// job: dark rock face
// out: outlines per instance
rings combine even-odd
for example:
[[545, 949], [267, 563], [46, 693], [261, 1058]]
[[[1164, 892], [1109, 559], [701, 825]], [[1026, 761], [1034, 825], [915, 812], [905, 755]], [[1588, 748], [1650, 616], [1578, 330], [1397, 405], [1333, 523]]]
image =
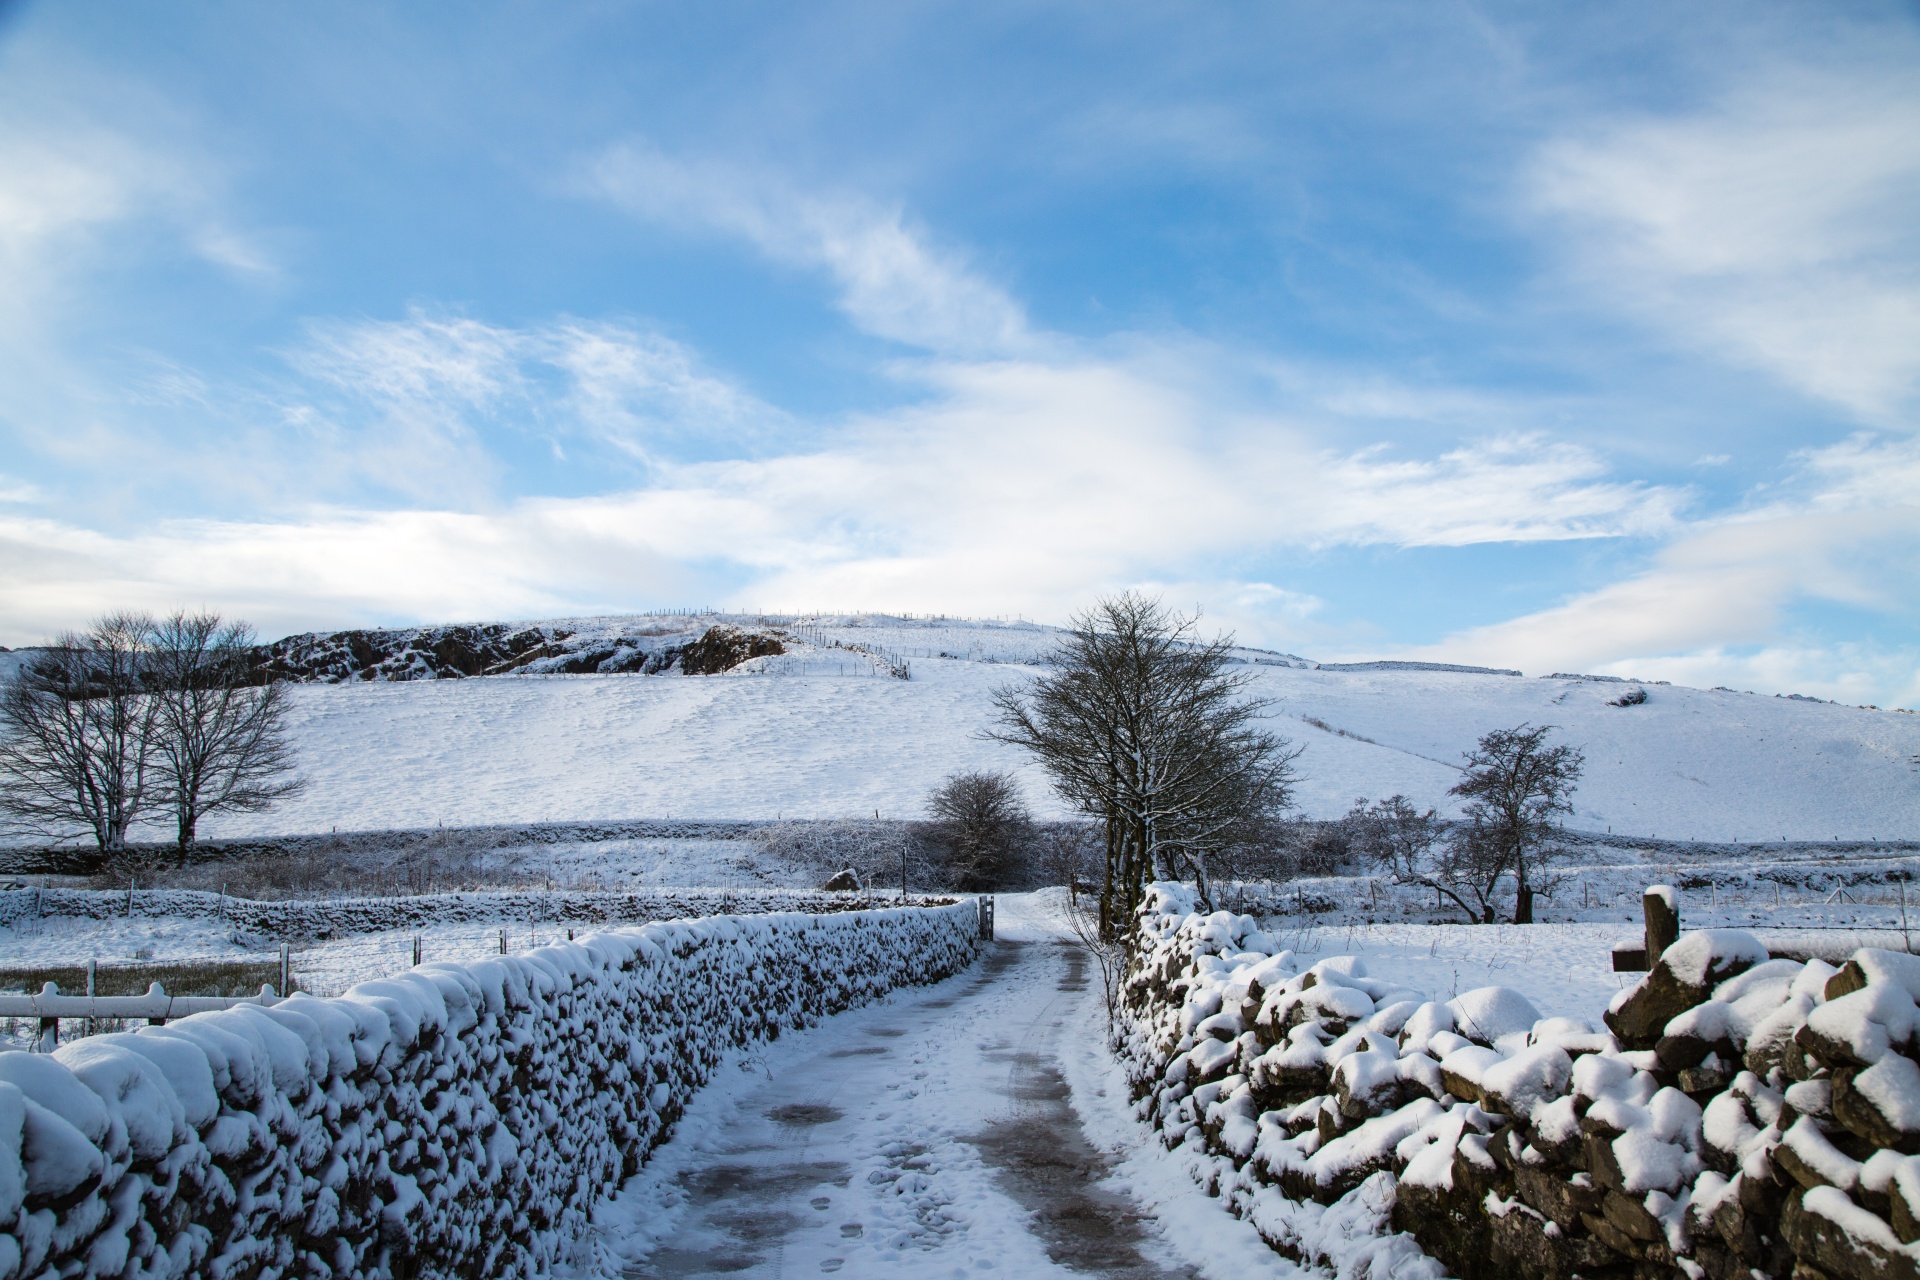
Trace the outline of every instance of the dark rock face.
[[1578, 1225], [1582, 1214], [1595, 1212], [1601, 1208], [1605, 1194], [1596, 1186], [1575, 1184], [1563, 1175], [1559, 1175], [1546, 1169], [1523, 1164], [1516, 1167], [1514, 1174], [1517, 1191], [1526, 1202], [1565, 1231], [1572, 1231]]
[[254, 649], [255, 678], [328, 683], [350, 680], [403, 680], [468, 677], [511, 670], [545, 655], [572, 634], [564, 629], [495, 624], [402, 630], [359, 630], [294, 636]]
[[363, 629], [293, 636], [252, 650], [251, 664], [253, 679], [319, 683], [467, 678], [515, 673], [566, 674], [654, 674], [675, 669], [690, 675], [718, 674], [751, 658], [784, 653], [786, 647], [778, 634], [713, 625], [691, 642], [673, 643], [690, 632], [650, 626], [630, 634], [583, 636], [565, 627], [492, 624], [401, 629]]
[[[1888, 1115], [1870, 1094], [1852, 1086], [1856, 1076], [1840, 1068], [1832, 1073], [1835, 1084], [1832, 1099], [1832, 1110], [1835, 1119], [1850, 1132], [1866, 1142], [1871, 1148], [1894, 1150], [1907, 1155], [1920, 1154], [1920, 1131], [1903, 1127], [1900, 1117]], [[1883, 1073], [1890, 1067], [1907, 1063], [1893, 1061], [1898, 1055], [1891, 1054], [1870, 1070]], [[1910, 1068], [1894, 1078], [1910, 1082], [1914, 1074]]]
[[686, 675], [717, 674], [731, 669], [752, 658], [783, 654], [786, 648], [779, 639], [769, 634], [741, 631], [729, 626], [716, 626], [710, 628], [697, 640], [678, 650], [678, 667]]
[[823, 890], [835, 892], [850, 892], [857, 891], [861, 888], [856, 873], [849, 867], [841, 871], [830, 878], [821, 886]]

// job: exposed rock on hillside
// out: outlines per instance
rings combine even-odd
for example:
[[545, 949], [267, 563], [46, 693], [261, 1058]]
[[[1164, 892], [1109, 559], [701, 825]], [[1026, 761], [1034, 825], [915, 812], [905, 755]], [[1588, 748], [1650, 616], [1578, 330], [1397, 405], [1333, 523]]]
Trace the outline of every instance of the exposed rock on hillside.
[[497, 624], [396, 629], [363, 629], [293, 636], [254, 650], [256, 676], [307, 683], [444, 679], [505, 674], [582, 674], [655, 673], [676, 668], [690, 676], [723, 672], [750, 658], [786, 652], [780, 635], [725, 626], [704, 626], [691, 621], [685, 627], [644, 626], [633, 629], [579, 631], [566, 626]]

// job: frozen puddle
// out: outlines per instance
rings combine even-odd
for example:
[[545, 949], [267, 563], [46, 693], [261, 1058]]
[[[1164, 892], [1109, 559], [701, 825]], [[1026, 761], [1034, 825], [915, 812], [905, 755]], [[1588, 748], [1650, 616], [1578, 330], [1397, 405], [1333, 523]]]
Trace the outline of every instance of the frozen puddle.
[[906, 993], [777, 1043], [723, 1075], [696, 1100], [677, 1132], [597, 1220], [597, 1260], [582, 1270], [632, 1280], [698, 1276], [1033, 1276], [1046, 1274], [1183, 1279], [1193, 1274], [1172, 1260], [1153, 1220], [1108, 1184], [1109, 1162], [1084, 1134], [1070, 1099], [1061, 1055], [1102, 1053], [1089, 1042], [1087, 956], [1077, 947], [1039, 939], [998, 942], [973, 969], [939, 986]]

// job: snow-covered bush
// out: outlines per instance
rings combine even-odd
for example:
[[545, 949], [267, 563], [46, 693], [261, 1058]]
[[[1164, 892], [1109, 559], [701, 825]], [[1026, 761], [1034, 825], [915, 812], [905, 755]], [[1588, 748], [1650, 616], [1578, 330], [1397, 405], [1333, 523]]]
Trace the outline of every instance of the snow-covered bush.
[[1281, 1251], [1355, 1275], [1563, 1278], [1569, 1275], [1684, 1275], [1690, 1280], [1887, 1280], [1920, 1275], [1920, 957], [1862, 949], [1839, 971], [1822, 961], [1773, 960], [1751, 935], [1723, 929], [1683, 935], [1648, 976], [1613, 1000], [1602, 1030], [1569, 1018], [1541, 1018], [1521, 994], [1495, 987], [1443, 1002], [1372, 979], [1352, 956], [1300, 966], [1247, 916], [1197, 913], [1190, 890], [1159, 884], [1142, 910], [1125, 998], [1125, 1049], [1139, 1107], [1171, 1148], [1186, 1147], [1205, 1181]]
[[644, 925], [468, 966], [430, 965], [326, 999], [302, 996], [74, 1042], [50, 1056], [0, 1052], [0, 1277], [208, 1277], [212, 1280], [417, 1276], [516, 1277], [546, 1272], [586, 1224], [593, 1204], [631, 1174], [727, 1052], [870, 1000], [899, 985], [939, 980], [969, 964], [977, 949], [972, 903], [937, 908], [713, 918]]

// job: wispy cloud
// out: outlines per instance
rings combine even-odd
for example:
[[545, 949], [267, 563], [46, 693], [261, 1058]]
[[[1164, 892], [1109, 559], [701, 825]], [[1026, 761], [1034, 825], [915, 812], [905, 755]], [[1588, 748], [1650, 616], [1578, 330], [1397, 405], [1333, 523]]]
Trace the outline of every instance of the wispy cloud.
[[324, 442], [325, 453], [388, 489], [421, 497], [459, 495], [471, 499], [488, 490], [500, 465], [496, 449], [502, 431], [541, 440], [557, 453], [575, 446], [606, 445], [634, 463], [653, 468], [719, 441], [728, 454], [748, 447], [785, 416], [711, 372], [685, 347], [659, 333], [630, 325], [560, 319], [531, 329], [515, 329], [416, 309], [403, 320], [314, 325], [305, 343], [286, 353], [290, 365], [309, 380], [278, 392], [287, 422], [301, 434]]
[[0, 473], [0, 503], [28, 504], [42, 502], [45, 496], [36, 486]]
[[[1920, 441], [1859, 437], [1801, 455], [1794, 474], [1765, 501], [1739, 513], [1697, 523], [1662, 547], [1647, 570], [1544, 610], [1451, 636], [1439, 644], [1408, 651], [1410, 656], [1501, 662], [1537, 671], [1571, 667], [1625, 674], [1658, 663], [1683, 672], [1722, 670], [1715, 682], [1730, 682], [1754, 660], [1730, 655], [1750, 650], [1778, 651], [1788, 612], [1806, 602], [1838, 605], [1891, 616], [1914, 613], [1911, 601], [1920, 596], [1920, 571], [1910, 553], [1920, 538]], [[1836, 660], [1825, 679], [1837, 689], [1847, 666]]]
[[1019, 350], [1032, 342], [1022, 308], [1003, 290], [981, 278], [956, 251], [933, 249], [923, 232], [909, 226], [902, 210], [857, 195], [802, 192], [779, 180], [716, 163], [678, 160], [640, 142], [608, 147], [585, 165], [579, 182], [588, 191], [637, 216], [694, 230], [711, 230], [746, 239], [768, 257], [788, 265], [827, 271], [837, 285], [840, 307], [856, 326], [876, 336], [948, 355], [993, 355]]
[[1777, 68], [1750, 78], [1706, 110], [1665, 116], [1617, 117], [1567, 133], [1541, 148], [1526, 176], [1527, 201], [1563, 232], [1569, 270], [1587, 287], [1691, 345], [1706, 347], [1886, 425], [1908, 419], [1920, 370], [1920, 109], [1920, 86], [1904, 59], [1895, 69], [1826, 74]]
[[132, 130], [81, 119], [27, 119], [18, 104], [0, 96], [0, 313], [22, 306], [42, 310], [58, 298], [60, 281], [91, 263], [104, 233], [121, 226], [155, 221], [168, 228], [193, 252], [208, 261], [245, 274], [272, 275], [276, 266], [257, 238], [232, 225], [220, 207], [221, 178], [207, 160]]
[[[48, 547], [93, 548], [54, 572], [0, 582], [0, 612], [20, 621], [81, 615], [129, 581], [120, 564], [152, 565], [133, 577], [176, 593], [244, 591], [245, 573], [284, 556], [269, 578], [317, 610], [360, 594], [363, 605], [423, 616], [598, 607], [698, 583], [705, 598], [1048, 614], [1095, 591], [1135, 582], [1214, 582], [1248, 614], [1302, 618], [1315, 603], [1280, 587], [1208, 577], [1211, 563], [1282, 548], [1339, 545], [1437, 545], [1611, 536], [1665, 528], [1684, 494], [1611, 480], [1599, 458], [1540, 437], [1491, 438], [1421, 460], [1374, 450], [1330, 455], [1306, 429], [1270, 415], [1220, 420], [1214, 406], [1132, 367], [1095, 361], [1003, 362], [931, 365], [921, 403], [843, 423], [820, 447], [701, 461], [656, 461], [644, 486], [578, 499], [521, 499], [470, 514], [444, 509], [387, 514], [323, 509], [272, 524], [191, 522], [116, 542], [44, 522], [14, 522], [20, 565], [42, 564]], [[626, 386], [637, 346], [567, 325], [524, 331], [414, 317], [393, 331], [362, 328], [315, 346], [303, 366], [317, 382], [351, 388], [364, 404], [360, 431], [401, 436], [413, 428], [458, 447], [505, 398], [539, 399], [521, 383], [541, 363], [592, 368], [615, 389]], [[699, 377], [695, 405], [752, 403]]]

